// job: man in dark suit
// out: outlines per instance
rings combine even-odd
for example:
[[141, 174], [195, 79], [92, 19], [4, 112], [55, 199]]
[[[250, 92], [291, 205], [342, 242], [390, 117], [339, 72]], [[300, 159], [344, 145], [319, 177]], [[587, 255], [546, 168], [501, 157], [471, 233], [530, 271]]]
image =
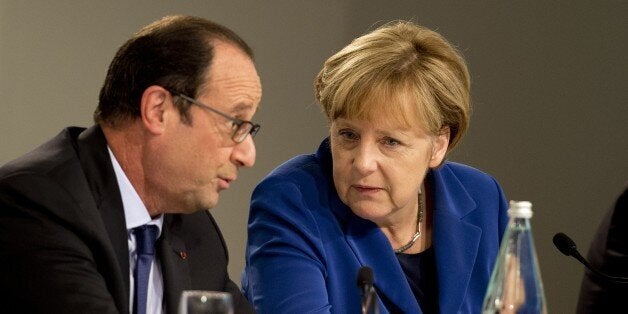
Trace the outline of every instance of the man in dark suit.
[[[628, 185], [617, 199], [600, 224], [588, 252], [588, 259], [593, 266], [606, 274], [617, 277], [628, 277]], [[616, 283], [600, 277], [586, 270], [583, 278], [576, 312], [580, 314], [597, 313], [625, 313], [625, 305], [628, 294], [628, 283]]]
[[[227, 249], [217, 225], [207, 209], [215, 207], [220, 193], [236, 179], [239, 167], [251, 167], [256, 159], [253, 138], [260, 126], [250, 122], [261, 99], [261, 85], [252, 58], [252, 51], [242, 39], [225, 27], [200, 18], [185, 16], [169, 16], [144, 27], [121, 47], [110, 65], [95, 114], [96, 125], [88, 128], [69, 127], [40, 147], [0, 168], [0, 312], [95, 313], [176, 313], [182, 290], [205, 290], [226, 291], [232, 294], [236, 313], [253, 311], [227, 273]], [[140, 230], [153, 230], [154, 245], [144, 241]], [[136, 256], [148, 253], [148, 263]], [[148, 275], [138, 275], [140, 268]]]

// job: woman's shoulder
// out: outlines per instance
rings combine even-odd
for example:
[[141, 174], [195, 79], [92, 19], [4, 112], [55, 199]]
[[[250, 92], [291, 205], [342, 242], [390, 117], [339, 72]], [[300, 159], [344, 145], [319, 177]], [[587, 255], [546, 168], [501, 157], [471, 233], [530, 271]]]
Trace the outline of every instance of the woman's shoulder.
[[301, 179], [304, 177], [321, 175], [322, 171], [321, 164], [315, 154], [302, 154], [294, 157], [282, 163], [270, 172], [268, 174], [264, 180], [278, 177], [283, 179], [288, 178], [295, 178], [297, 177]]
[[[432, 175], [437, 188], [439, 189], [440, 193], [449, 194], [451, 198], [459, 200], [467, 198], [471, 198], [477, 204], [479, 208], [497, 208], [504, 213], [504, 218], [507, 205], [505, 195], [502, 188], [493, 176], [483, 171], [468, 165], [452, 162], [446, 162], [436, 171]], [[494, 212], [487, 211], [478, 211], [486, 213], [493, 216]], [[503, 223], [507, 222], [504, 219]]]
[[256, 187], [254, 191], [254, 196], [259, 197], [264, 194], [276, 199], [281, 195], [281, 197], [298, 198], [305, 197], [312, 194], [325, 195], [329, 192], [330, 187], [330, 174], [323, 166], [316, 154], [305, 154], [296, 156], [282, 163], [266, 175]]
[[314, 232], [318, 224], [314, 217], [322, 215], [329, 215], [329, 200], [334, 188], [329, 178], [323, 173], [323, 169], [316, 155], [311, 154], [297, 156], [286, 161], [270, 172], [254, 189], [251, 197], [250, 210], [250, 219], [272, 220], [274, 224], [287, 220], [289, 225], [294, 225]]
[[264, 179], [262, 182], [266, 181], [285, 180], [296, 182], [308, 182], [309, 180], [320, 181], [327, 181], [327, 178], [331, 176], [331, 155], [327, 138], [324, 139], [315, 153], [298, 155], [284, 162], [271, 171]]
[[481, 185], [488, 184], [492, 186], [496, 186], [497, 182], [493, 176], [484, 171], [466, 164], [459, 163], [455, 162], [447, 161], [440, 167], [435, 171], [437, 173], [445, 179], [455, 179], [466, 185], [472, 184], [473, 185]]
[[490, 176], [486, 172], [470, 165], [452, 161], [447, 161], [440, 167], [443, 168], [447, 168], [457, 173], [462, 174], [476, 175], [485, 176]]

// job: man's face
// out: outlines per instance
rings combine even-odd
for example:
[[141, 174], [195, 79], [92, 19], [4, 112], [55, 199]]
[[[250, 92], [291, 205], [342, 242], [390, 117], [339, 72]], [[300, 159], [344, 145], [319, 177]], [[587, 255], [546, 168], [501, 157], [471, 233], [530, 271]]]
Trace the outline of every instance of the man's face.
[[[256, 152], [253, 138], [249, 135], [241, 144], [232, 141], [233, 125], [229, 119], [201, 107], [192, 105], [190, 109], [191, 124], [183, 123], [181, 119], [167, 119], [167, 132], [161, 140], [160, 149], [154, 153], [162, 155], [150, 157], [158, 161], [155, 165], [156, 169], [148, 169], [156, 174], [154, 192], [158, 193], [159, 205], [166, 212], [178, 212], [189, 213], [214, 207], [218, 201], [220, 192], [228, 188], [237, 177], [239, 166], [250, 167], [255, 163]], [[252, 120], [261, 98], [261, 83], [253, 63], [247, 55], [231, 44], [215, 40], [214, 55], [208, 78], [196, 100], [228, 115], [243, 120]], [[173, 111], [170, 115], [177, 115], [175, 106], [169, 106]]]

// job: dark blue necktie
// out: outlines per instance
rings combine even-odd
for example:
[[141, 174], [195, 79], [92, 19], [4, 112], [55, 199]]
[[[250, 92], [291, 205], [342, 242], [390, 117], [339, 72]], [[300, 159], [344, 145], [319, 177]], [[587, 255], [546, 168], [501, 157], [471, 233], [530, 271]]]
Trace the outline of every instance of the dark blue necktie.
[[148, 285], [151, 266], [155, 251], [154, 246], [158, 233], [158, 227], [151, 225], [144, 225], [133, 229], [136, 241], [136, 252], [137, 254], [136, 265], [134, 274], [135, 286], [134, 314], [146, 314], [147, 304]]

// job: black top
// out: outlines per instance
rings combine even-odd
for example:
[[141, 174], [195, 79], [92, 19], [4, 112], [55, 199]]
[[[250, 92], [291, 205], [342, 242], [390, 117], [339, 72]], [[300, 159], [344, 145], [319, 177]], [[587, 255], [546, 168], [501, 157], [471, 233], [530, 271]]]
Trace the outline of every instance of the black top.
[[435, 257], [433, 247], [431, 247], [421, 253], [411, 254], [406, 254], [400, 253], [396, 254], [402, 269], [407, 279], [413, 293], [423, 313], [439, 313], [438, 294], [438, 283], [436, 269]]

